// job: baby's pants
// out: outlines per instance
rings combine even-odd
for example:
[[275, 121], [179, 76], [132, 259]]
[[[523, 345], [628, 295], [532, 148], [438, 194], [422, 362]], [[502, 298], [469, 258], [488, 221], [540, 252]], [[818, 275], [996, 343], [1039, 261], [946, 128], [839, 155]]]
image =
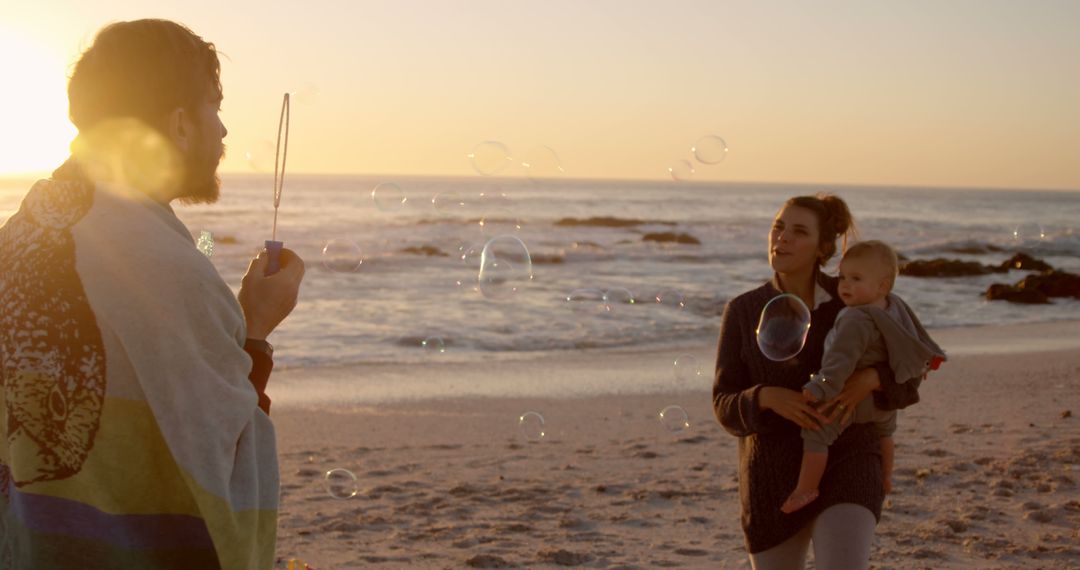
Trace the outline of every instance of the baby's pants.
[[850, 422], [842, 425], [838, 422], [831, 424], [824, 425], [818, 430], [802, 429], [802, 436], [804, 443], [804, 451], [815, 452], [827, 452], [828, 448], [851, 423], [875, 423], [875, 433], [879, 438], [890, 436], [896, 431], [897, 421], [897, 411], [882, 411], [875, 407], [872, 398], [866, 397], [858, 404]]

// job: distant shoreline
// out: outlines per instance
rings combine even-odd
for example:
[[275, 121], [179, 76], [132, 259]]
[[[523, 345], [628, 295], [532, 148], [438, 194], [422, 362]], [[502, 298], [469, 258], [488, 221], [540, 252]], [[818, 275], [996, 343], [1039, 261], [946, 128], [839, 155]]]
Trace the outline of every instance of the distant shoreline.
[[[344, 366], [292, 367], [275, 371], [268, 391], [278, 408], [306, 407], [332, 408], [358, 405], [482, 398], [536, 397], [566, 399], [700, 389], [710, 388], [715, 356], [715, 337], [666, 347], [571, 350], [516, 354], [506, 358], [457, 362], [385, 363]], [[1080, 320], [942, 328], [929, 331], [950, 357], [1055, 352], [1080, 349]], [[691, 382], [679, 382], [673, 377], [672, 361], [680, 355], [691, 355], [697, 360], [703, 374]]]

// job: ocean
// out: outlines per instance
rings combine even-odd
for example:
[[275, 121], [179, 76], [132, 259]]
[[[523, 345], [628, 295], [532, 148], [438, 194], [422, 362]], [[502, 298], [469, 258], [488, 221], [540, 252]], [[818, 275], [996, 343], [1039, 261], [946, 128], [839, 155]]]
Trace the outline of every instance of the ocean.
[[[410, 363], [439, 358], [451, 362], [479, 362], [585, 349], [666, 347], [716, 339], [720, 313], [726, 301], [770, 278], [765, 242], [772, 218], [787, 197], [827, 190], [847, 200], [864, 239], [884, 239], [910, 259], [947, 257], [998, 265], [1016, 251], [1028, 252], [1060, 269], [1080, 274], [1080, 194], [1064, 192], [773, 184], [616, 181], [289, 175], [283, 192], [277, 236], [304, 259], [308, 269], [298, 307], [273, 335], [279, 367], [345, 366], [364, 363]], [[249, 259], [272, 233], [272, 180], [266, 175], [224, 175], [221, 200], [216, 205], [176, 206], [176, 212], [197, 238], [205, 230], [214, 236], [212, 262], [236, 291]], [[1056, 299], [1051, 305], [1028, 306], [986, 301], [981, 294], [994, 282], [1016, 283], [1027, 272], [958, 278], [898, 278], [895, 291], [909, 302], [929, 328], [1080, 319], [1080, 301]], [[532, 280], [490, 281], [488, 295], [477, 289], [483, 246], [493, 238], [508, 235], [518, 238], [531, 256]], [[0, 183], [0, 223], [15, 211], [28, 184]], [[643, 239], [646, 234], [666, 232], [691, 236], [701, 244], [661, 243]], [[623, 300], [604, 306], [602, 292], [620, 289]], [[519, 275], [527, 271], [516, 258], [511, 271]], [[590, 217], [606, 221], [579, 224]], [[517, 244], [502, 237], [495, 243]], [[835, 273], [836, 259], [826, 269]]]

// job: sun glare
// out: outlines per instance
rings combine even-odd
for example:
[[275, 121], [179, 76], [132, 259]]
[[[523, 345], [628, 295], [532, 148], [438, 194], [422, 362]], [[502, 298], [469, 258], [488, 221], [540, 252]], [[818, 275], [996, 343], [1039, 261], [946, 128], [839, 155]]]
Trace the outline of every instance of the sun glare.
[[0, 176], [49, 171], [59, 165], [68, 154], [68, 147], [77, 131], [67, 118], [66, 81], [67, 63], [64, 57], [19, 31], [0, 26], [0, 53], [6, 54], [0, 62], [0, 76], [4, 87], [0, 91], [0, 110], [5, 121], [0, 130]]

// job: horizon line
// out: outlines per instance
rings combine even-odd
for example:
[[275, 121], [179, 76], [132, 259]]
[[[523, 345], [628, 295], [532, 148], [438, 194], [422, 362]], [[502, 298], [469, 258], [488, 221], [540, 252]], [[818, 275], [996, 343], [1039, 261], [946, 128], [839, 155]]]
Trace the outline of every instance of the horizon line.
[[[1057, 192], [1066, 193], [1080, 193], [1080, 187], [1028, 187], [1006, 186], [981, 186], [957, 184], [926, 184], [871, 182], [823, 182], [817, 181], [803, 182], [748, 180], [699, 180], [679, 181], [663, 178], [634, 178], [577, 176], [539, 179], [543, 183], [603, 182], [628, 183], [657, 183], [671, 185], [693, 186], [702, 188], [714, 185], [799, 186], [808, 187], [812, 186], [881, 189], [915, 189], [973, 191]], [[289, 172], [289, 176], [322, 177], [386, 178], [388, 183], [396, 179], [449, 179], [462, 180], [469, 179], [496, 182], [530, 182], [530, 178], [523, 176], [485, 176], [453, 174], [362, 173], [358, 172], [301, 172]], [[0, 173], [0, 182], [33, 182], [51, 176], [50, 170], [9, 173]], [[245, 171], [219, 171], [219, 177], [272, 177], [273, 173], [265, 173]]]

